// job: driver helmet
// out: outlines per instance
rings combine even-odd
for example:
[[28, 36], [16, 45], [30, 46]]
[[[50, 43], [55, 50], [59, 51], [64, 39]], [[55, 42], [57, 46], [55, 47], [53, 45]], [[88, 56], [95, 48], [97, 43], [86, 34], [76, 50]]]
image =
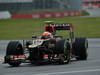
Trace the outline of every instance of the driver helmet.
[[53, 38], [53, 35], [49, 32], [43, 32], [42, 36], [44, 39]]

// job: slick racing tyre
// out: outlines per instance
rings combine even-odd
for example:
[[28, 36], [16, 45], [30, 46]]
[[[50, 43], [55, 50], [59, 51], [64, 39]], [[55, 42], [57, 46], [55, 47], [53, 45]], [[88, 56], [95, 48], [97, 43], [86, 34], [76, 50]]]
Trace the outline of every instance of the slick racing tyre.
[[88, 46], [88, 42], [86, 38], [75, 38], [75, 42], [73, 44], [73, 50], [75, 51], [75, 55], [77, 60], [86, 60], [88, 55], [87, 50]]
[[18, 66], [22, 63], [18, 61], [16, 61], [14, 62], [13, 60], [13, 62], [9, 60], [8, 57], [12, 55], [23, 55], [24, 53], [23, 48], [20, 42], [16, 41], [11, 41], [10, 43], [9, 41], [6, 51], [5, 61], [10, 65], [13, 66]]
[[[68, 64], [70, 60], [70, 45], [68, 41], [69, 40], [59, 40], [58, 42], [57, 40], [56, 47], [56, 52], [59, 54], [61, 54], [61, 58], [60, 59], [59, 64], [62, 64], [67, 63]], [[66, 61], [66, 62], [65, 63], [65, 61]]]

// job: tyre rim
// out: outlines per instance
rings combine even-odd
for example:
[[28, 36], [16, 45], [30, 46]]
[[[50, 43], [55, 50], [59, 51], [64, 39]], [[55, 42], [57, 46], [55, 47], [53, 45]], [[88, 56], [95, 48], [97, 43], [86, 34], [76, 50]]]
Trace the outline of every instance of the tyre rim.
[[67, 59], [67, 63], [69, 61], [69, 57], [70, 57], [68, 53], [69, 53], [69, 50], [67, 50], [67, 41], [68, 43], [67, 39], [64, 44], [64, 51], [65, 55], [64, 53], [65, 57], [66, 61]]

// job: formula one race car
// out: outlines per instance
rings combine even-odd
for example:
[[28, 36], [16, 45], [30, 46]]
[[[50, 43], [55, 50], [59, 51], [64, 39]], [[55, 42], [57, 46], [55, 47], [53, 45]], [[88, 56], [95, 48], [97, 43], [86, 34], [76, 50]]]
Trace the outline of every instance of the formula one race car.
[[[68, 31], [67, 30], [71, 31], [68, 33], [70, 33], [69, 36], [70, 36], [69, 38], [65, 38], [56, 34], [54, 35], [53, 35], [47, 32], [43, 33], [43, 36], [35, 36], [31, 37], [34, 39], [27, 41], [23, 40], [25, 41], [23, 45], [18, 41], [10, 41], [8, 45], [6, 50], [6, 54], [4, 58], [4, 63], [7, 63], [12, 66], [18, 66], [22, 63], [26, 63], [26, 62], [34, 64], [41, 64], [46, 62], [54, 64], [53, 63], [63, 64], [67, 63], [68, 64], [72, 58], [76, 58], [78, 60], [86, 60], [87, 58], [88, 53], [87, 55], [88, 42], [87, 39], [82, 37], [77, 38], [77, 37], [75, 38], [74, 36], [73, 25], [69, 23], [52, 23], [54, 24], [50, 24], [51, 27], [53, 25], [56, 31], [64, 30]], [[49, 37], [45, 35], [48, 35], [49, 34]]]

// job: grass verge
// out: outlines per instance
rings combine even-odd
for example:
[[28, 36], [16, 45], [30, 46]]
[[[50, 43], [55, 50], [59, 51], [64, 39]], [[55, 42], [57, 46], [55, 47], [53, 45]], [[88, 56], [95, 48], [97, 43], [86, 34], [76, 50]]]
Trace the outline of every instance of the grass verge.
[[[31, 39], [31, 37], [33, 34], [36, 35], [40, 35], [44, 30], [44, 25], [46, 24], [42, 23], [47, 20], [51, 20], [55, 22], [66, 23], [73, 23], [73, 24], [75, 28], [75, 34], [77, 37], [81, 37], [96, 38], [100, 38], [100, 18], [88, 18], [72, 17], [66, 17], [64, 18], [58, 18], [42, 19], [12, 19], [4, 20], [0, 20], [0, 40], [9, 40], [14, 39], [12, 40], [16, 39], [14, 40], [19, 39]], [[65, 37], [66, 33], [61, 31], [60, 34], [64, 35]]]

